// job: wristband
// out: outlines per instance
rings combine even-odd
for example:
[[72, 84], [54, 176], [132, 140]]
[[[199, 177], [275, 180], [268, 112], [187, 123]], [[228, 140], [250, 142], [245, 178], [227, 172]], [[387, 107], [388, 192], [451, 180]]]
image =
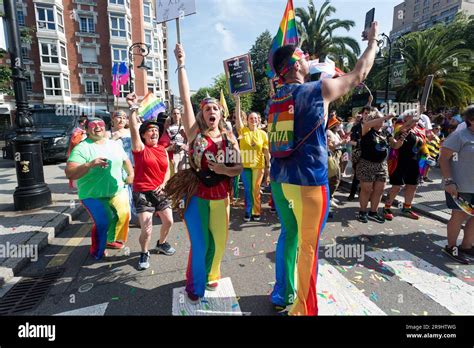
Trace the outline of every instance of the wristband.
[[183, 69], [185, 69], [185, 64], [181, 64], [183, 65], [179, 65], [176, 70], [175, 72], [178, 72], [178, 70]]
[[130, 111], [137, 111], [140, 107], [140, 105], [136, 104], [133, 105], [129, 107]]

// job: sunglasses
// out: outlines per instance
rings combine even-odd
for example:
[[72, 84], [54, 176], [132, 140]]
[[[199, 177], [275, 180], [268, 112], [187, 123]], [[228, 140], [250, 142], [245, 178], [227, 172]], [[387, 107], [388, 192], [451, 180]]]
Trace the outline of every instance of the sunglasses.
[[105, 122], [103, 121], [93, 121], [88, 123], [88, 128], [91, 129], [95, 129], [97, 127], [103, 127], [101, 128], [105, 127]]

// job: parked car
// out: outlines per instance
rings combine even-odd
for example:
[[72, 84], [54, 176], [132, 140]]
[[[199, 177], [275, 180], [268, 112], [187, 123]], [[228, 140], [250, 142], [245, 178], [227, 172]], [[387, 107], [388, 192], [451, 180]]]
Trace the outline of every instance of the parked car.
[[[78, 126], [79, 115], [58, 114], [56, 109], [52, 108], [42, 108], [40, 109], [32, 109], [34, 125], [36, 129], [36, 135], [42, 138], [42, 153], [44, 162], [63, 161], [67, 160], [67, 152], [73, 129]], [[5, 146], [3, 149], [3, 158], [8, 159], [13, 159], [13, 142], [16, 136], [15, 128], [11, 127], [5, 134]], [[104, 111], [95, 111], [94, 116], [103, 118], [109, 129], [111, 121], [110, 113]], [[93, 114], [87, 112], [83, 112], [88, 116]]]

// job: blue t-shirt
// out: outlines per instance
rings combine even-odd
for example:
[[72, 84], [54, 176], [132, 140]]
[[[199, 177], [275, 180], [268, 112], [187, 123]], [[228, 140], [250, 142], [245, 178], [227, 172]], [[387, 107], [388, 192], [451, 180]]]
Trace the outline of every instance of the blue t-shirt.
[[318, 123], [322, 123], [309, 137], [305, 142], [288, 157], [271, 159], [271, 180], [280, 183], [285, 183], [303, 186], [320, 186], [328, 184], [328, 156], [326, 132], [325, 128], [324, 101], [322, 96], [321, 81], [316, 81], [303, 84], [288, 84], [279, 89], [275, 97], [280, 98], [292, 92], [295, 110], [294, 115], [294, 131], [295, 147], [315, 128]]

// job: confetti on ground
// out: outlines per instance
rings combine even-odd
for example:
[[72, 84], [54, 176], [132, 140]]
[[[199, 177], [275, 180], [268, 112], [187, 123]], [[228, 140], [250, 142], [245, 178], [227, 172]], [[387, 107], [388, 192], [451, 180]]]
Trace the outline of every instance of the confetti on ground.
[[400, 311], [395, 309], [391, 309], [392, 312], [397, 313], [398, 313], [399, 315]]
[[413, 313], [411, 314], [414, 316], [419, 316], [417, 314]]
[[268, 265], [271, 270], [272, 268], [272, 266], [270, 265]]
[[252, 245], [252, 248], [255, 248], [256, 246], [256, 244], [254, 242]]
[[137, 293], [136, 292], [136, 288], [132, 288], [130, 292], [133, 294]]
[[268, 237], [271, 237], [271, 234], [266, 233], [267, 238]]
[[231, 239], [230, 244], [233, 244], [235, 242], [232, 240]]
[[356, 274], [364, 275], [363, 274], [362, 272], [355, 271]]
[[260, 254], [265, 253], [265, 251], [264, 250], [260, 250], [259, 253]]
[[423, 313], [424, 316], [427, 316], [428, 314], [427, 310], [426, 312], [425, 310]]
[[251, 263], [255, 262], [255, 258], [256, 257], [252, 258], [251, 262], [253, 262]]
[[113, 297], [112, 300], [119, 300], [119, 297]]
[[370, 299], [374, 301], [375, 302], [379, 301], [378, 300], [378, 297], [376, 293], [374, 292], [372, 292], [370, 296]]
[[151, 270], [151, 274], [154, 275], [154, 270]]

